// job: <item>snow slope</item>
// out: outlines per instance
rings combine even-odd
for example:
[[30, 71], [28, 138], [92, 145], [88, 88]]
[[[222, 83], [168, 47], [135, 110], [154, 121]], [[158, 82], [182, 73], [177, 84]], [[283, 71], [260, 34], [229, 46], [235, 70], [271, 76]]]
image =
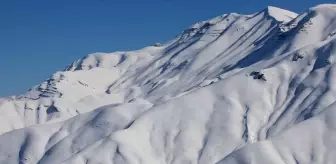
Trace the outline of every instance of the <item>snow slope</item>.
[[162, 45], [155, 45], [131, 52], [99, 53], [91, 54], [71, 64], [63, 71], [57, 72], [44, 82], [22, 95], [0, 100], [1, 132], [6, 133], [0, 136], [0, 163], [31, 163], [48, 164], [57, 163], [166, 164], [196, 163], [200, 164], [281, 163], [292, 164], [321, 163], [335, 163], [335, 116], [336, 87], [334, 87], [336, 76], [335, 56], [336, 52], [336, 5], [326, 4], [314, 7], [299, 15], [276, 7], [268, 7], [260, 12], [251, 15], [227, 14], [195, 24], [170, 41]]

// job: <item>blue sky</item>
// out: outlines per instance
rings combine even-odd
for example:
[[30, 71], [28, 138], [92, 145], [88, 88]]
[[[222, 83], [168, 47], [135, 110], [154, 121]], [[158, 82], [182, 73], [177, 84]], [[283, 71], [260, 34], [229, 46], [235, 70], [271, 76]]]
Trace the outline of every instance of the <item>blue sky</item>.
[[131, 50], [138, 49], [156, 42], [162, 42], [171, 39], [184, 29], [195, 23], [221, 14], [233, 12], [249, 14], [259, 11], [270, 5], [291, 10], [299, 13], [316, 4], [335, 2], [331, 0], [211, 0], [0, 0], [0, 90], [0, 97], [23, 93], [33, 86], [38, 84], [47, 78], [53, 73], [64, 68], [73, 61], [93, 52], [111, 52], [119, 50]]

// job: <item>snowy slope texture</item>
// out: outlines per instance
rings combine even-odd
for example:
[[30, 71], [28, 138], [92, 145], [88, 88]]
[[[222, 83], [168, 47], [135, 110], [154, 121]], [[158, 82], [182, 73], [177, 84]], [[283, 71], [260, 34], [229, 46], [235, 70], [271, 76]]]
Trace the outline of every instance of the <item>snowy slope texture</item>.
[[0, 163], [19, 164], [71, 164], [187, 164], [330, 164], [336, 163], [336, 103], [336, 5], [326, 4], [314, 7], [299, 15], [276, 7], [268, 7], [260, 12], [251, 15], [227, 14], [195, 24], [170, 41], [164, 44], [155, 44], [137, 51], [92, 54], [69, 65], [65, 70], [56, 73], [43, 83], [30, 89], [26, 94], [0, 100], [1, 132], [6, 133], [0, 136]]
[[173, 40], [161, 46], [151, 46], [137, 51], [129, 52], [101, 53], [91, 54], [73, 63], [64, 70], [56, 73], [39, 85], [32, 88], [28, 93], [3, 100], [0, 100], [0, 110], [1, 122], [0, 132], [6, 132], [31, 125], [62, 121], [82, 113], [84, 113], [105, 105], [112, 104], [125, 103], [135, 98], [143, 98], [155, 104], [160, 103], [187, 92], [220, 80], [222, 74], [226, 73], [230, 74], [235, 73], [237, 69], [228, 70], [228, 66], [244, 58], [261, 47], [275, 33], [280, 30], [278, 26], [295, 18], [297, 14], [273, 7], [269, 7], [258, 13], [247, 16], [234, 13], [220, 16], [209, 20], [198, 23], [183, 32]]

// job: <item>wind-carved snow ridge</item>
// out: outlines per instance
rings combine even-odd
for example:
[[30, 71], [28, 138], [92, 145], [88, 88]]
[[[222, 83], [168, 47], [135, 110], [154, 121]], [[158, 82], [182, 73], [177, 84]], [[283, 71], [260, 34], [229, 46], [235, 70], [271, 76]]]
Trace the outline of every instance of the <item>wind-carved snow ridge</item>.
[[0, 135], [0, 163], [55, 164], [61, 163], [92, 164], [183, 164], [187, 163], [200, 164], [253, 164], [257, 163], [278, 164], [336, 163], [335, 153], [336, 115], [336, 62], [336, 5], [325, 4], [310, 8], [300, 15], [273, 6], [248, 16], [235, 13], [225, 14], [193, 25], [166, 43], [157, 43], [136, 51], [91, 54], [70, 64], [65, 70], [57, 72], [45, 81], [21, 95], [0, 99], [0, 132], [5, 134]]

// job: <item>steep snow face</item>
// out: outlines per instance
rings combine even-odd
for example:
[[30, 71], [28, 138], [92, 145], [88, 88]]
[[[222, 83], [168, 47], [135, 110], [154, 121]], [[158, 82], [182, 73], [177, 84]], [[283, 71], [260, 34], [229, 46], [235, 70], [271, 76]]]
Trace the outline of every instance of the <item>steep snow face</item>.
[[[262, 11], [251, 15], [227, 14], [195, 24], [167, 43], [150, 46], [137, 51], [108, 53], [95, 53], [74, 62], [63, 71], [57, 72], [44, 82], [23, 95], [0, 100], [1, 132], [9, 132], [0, 136], [0, 163], [36, 163], [43, 164], [64, 163], [159, 164], [173, 164], [196, 163], [202, 164], [275, 163], [335, 163], [335, 122], [336, 74], [335, 58], [336, 48], [336, 5], [319, 5], [300, 15], [274, 7], [269, 7]], [[16, 130], [11, 130], [35, 124], [43, 124]]]
[[278, 21], [283, 22], [287, 22], [291, 21], [299, 15], [295, 13], [287, 10], [282, 9], [272, 6], [268, 6], [264, 11], [271, 17], [277, 20]]

